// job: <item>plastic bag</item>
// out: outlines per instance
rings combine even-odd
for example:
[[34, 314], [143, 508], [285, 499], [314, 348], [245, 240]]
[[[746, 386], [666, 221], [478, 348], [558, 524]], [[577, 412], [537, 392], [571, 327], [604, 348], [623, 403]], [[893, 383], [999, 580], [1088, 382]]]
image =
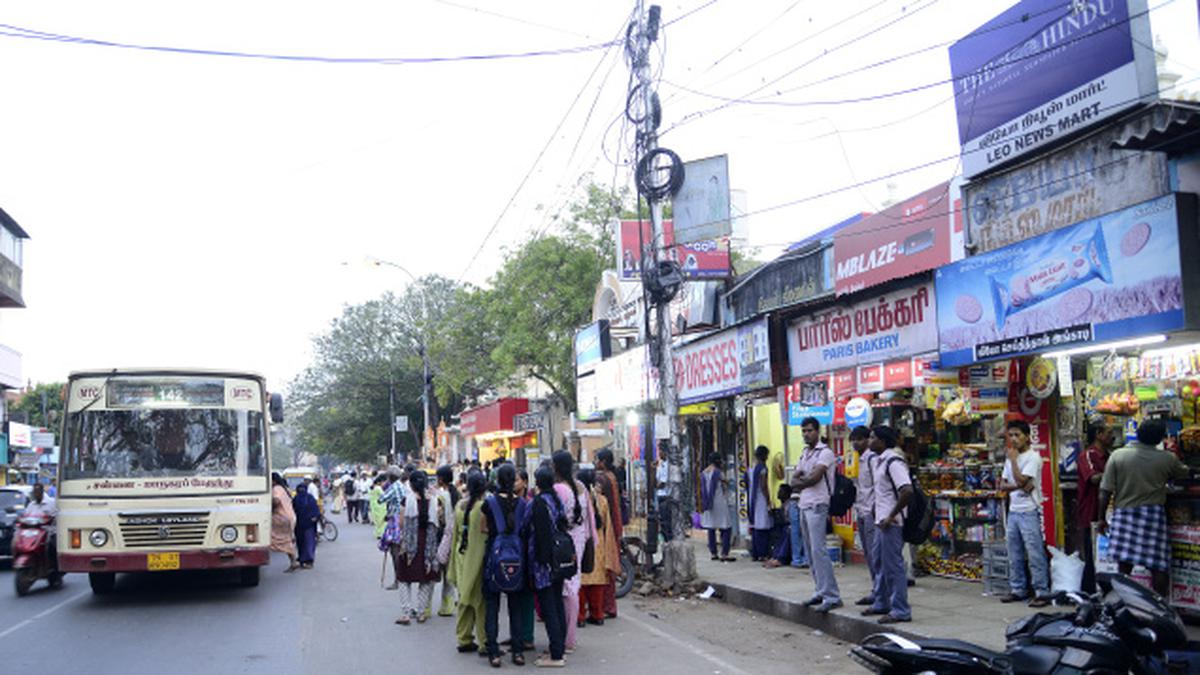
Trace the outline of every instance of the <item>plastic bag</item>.
[[1080, 592], [1085, 565], [1076, 552], [1069, 556], [1056, 547], [1048, 546], [1051, 557], [1050, 565], [1051, 569], [1051, 586], [1053, 591]]

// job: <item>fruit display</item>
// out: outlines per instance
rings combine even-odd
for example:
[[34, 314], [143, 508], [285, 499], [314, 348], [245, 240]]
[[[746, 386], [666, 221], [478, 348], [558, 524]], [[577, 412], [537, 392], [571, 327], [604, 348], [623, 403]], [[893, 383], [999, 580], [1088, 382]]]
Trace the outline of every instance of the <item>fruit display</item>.
[[1182, 453], [1186, 455], [1200, 455], [1200, 426], [1188, 426], [1183, 429], [1179, 436], [1179, 447]]
[[1132, 393], [1127, 392], [1125, 393], [1115, 393], [1104, 396], [1094, 405], [1094, 411], [1105, 414], [1122, 415], [1135, 415], [1140, 407], [1140, 402], [1136, 396]]
[[970, 399], [958, 398], [947, 404], [941, 415], [941, 419], [949, 424], [957, 426], [966, 426], [979, 419], [979, 415], [973, 413], [971, 408]]

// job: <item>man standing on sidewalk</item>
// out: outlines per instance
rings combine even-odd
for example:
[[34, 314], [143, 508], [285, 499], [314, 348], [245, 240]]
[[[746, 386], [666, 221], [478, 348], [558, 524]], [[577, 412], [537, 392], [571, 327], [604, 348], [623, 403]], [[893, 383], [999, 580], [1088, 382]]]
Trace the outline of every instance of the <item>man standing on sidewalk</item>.
[[870, 441], [871, 431], [866, 426], [858, 426], [851, 430], [849, 437], [852, 447], [858, 454], [858, 473], [855, 506], [856, 526], [858, 530], [872, 585], [872, 589], [868, 594], [856, 601], [857, 606], [874, 606], [879, 582], [879, 563], [875, 553], [874, 544], [876, 529], [874, 515], [873, 472], [877, 454]]
[[822, 614], [843, 605], [825, 540], [829, 515], [829, 506], [835, 480], [836, 458], [832, 450], [820, 440], [820, 426], [815, 418], [809, 417], [802, 420], [801, 429], [805, 447], [792, 480], [793, 489], [800, 491], [799, 503], [804, 540], [808, 548], [811, 569], [815, 584], [815, 594], [806, 604]]
[[911, 621], [911, 609], [907, 600], [907, 580], [903, 551], [905, 545], [902, 535], [906, 508], [912, 496], [912, 482], [906, 458], [898, 446], [898, 436], [895, 430], [886, 426], [877, 426], [870, 432], [869, 447], [879, 455], [872, 460], [873, 498], [876, 529], [874, 543], [877, 570], [874, 587], [875, 596], [873, 604], [862, 612], [863, 616], [882, 615], [878, 623], [885, 624]]
[[1102, 421], [1089, 423], [1087, 431], [1087, 447], [1078, 459], [1078, 493], [1076, 505], [1076, 536], [1082, 560], [1085, 564], [1082, 586], [1083, 592], [1095, 593], [1095, 579], [1094, 548], [1091, 536], [1091, 526], [1100, 520], [1098, 505], [1100, 485], [1108, 458], [1114, 444], [1115, 436], [1114, 430]]
[[1007, 425], [1007, 451], [999, 490], [1009, 494], [1009, 508], [1006, 538], [1009, 560], [1009, 580], [1011, 592], [1000, 599], [1003, 603], [1028, 600], [1027, 589], [1029, 580], [1026, 574], [1027, 561], [1036, 597], [1028, 606], [1036, 608], [1048, 605], [1050, 592], [1049, 573], [1040, 514], [1042, 459], [1037, 451], [1031, 448], [1031, 430], [1029, 424], [1021, 420], [1010, 420]]
[[1109, 502], [1115, 496], [1110, 549], [1121, 573], [1129, 576], [1134, 565], [1143, 565], [1151, 571], [1154, 590], [1163, 597], [1168, 597], [1170, 556], [1165, 508], [1167, 482], [1171, 479], [1188, 477], [1188, 470], [1173, 453], [1157, 448], [1166, 435], [1165, 424], [1158, 420], [1145, 420], [1137, 428], [1137, 440], [1114, 452], [1107, 463], [1101, 483], [1099, 508], [1101, 532], [1107, 529], [1106, 513]]

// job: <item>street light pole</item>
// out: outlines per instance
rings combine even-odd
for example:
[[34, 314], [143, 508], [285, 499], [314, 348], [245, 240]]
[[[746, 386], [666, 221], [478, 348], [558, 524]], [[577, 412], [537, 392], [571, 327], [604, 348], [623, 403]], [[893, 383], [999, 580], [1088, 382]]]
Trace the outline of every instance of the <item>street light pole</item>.
[[[369, 255], [365, 260], [376, 266], [386, 266], [394, 268], [406, 274], [417, 288], [422, 304], [422, 311], [425, 316], [421, 326], [418, 347], [418, 352], [422, 360], [423, 372], [422, 394], [423, 414], [423, 436], [418, 448], [418, 458], [425, 454], [425, 446], [427, 439], [433, 438], [430, 428], [431, 416], [431, 372], [427, 348], [428, 344], [427, 324], [429, 309], [426, 294], [417, 277], [404, 267], [396, 263]], [[392, 452], [395, 456], [395, 423], [393, 386], [389, 380], [389, 407], [391, 411], [390, 423], [392, 442]]]

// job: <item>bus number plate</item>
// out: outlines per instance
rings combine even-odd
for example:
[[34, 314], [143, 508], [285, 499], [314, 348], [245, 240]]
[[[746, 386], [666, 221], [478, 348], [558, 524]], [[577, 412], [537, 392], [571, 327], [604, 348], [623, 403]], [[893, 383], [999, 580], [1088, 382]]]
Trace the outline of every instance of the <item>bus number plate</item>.
[[180, 569], [180, 558], [178, 553], [151, 553], [147, 555], [147, 569], [150, 571], [155, 571], [176, 570]]

